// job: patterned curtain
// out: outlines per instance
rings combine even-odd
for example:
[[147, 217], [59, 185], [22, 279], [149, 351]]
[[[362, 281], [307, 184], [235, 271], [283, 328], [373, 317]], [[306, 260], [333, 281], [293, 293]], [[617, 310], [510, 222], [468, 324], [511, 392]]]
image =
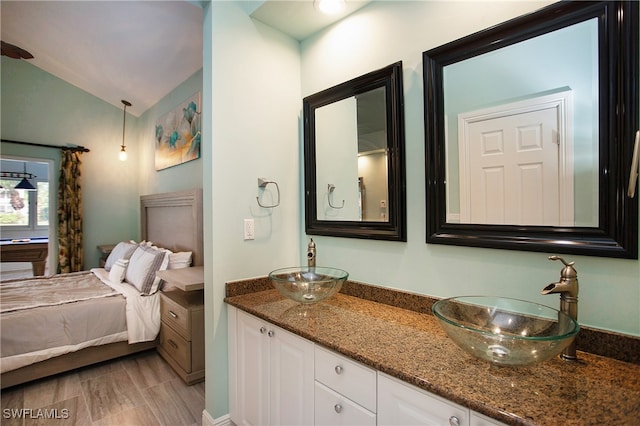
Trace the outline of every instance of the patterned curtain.
[[80, 158], [81, 152], [72, 150], [62, 150], [61, 168], [58, 193], [58, 240], [59, 248], [57, 273], [65, 273], [81, 271], [84, 267], [82, 220], [82, 201], [80, 180], [81, 174], [80, 167], [81, 163]]

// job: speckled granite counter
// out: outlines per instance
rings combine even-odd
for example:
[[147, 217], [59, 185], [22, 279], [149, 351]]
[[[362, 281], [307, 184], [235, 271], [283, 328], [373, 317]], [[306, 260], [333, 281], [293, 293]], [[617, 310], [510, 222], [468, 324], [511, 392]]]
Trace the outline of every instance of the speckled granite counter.
[[[274, 289], [265, 290], [265, 280], [257, 280], [228, 284], [227, 303], [319, 344], [428, 391], [508, 424], [517, 425], [640, 425], [640, 365], [582, 352], [578, 353], [580, 360], [576, 363], [567, 363], [558, 358], [535, 366], [517, 368], [497, 367], [471, 357], [456, 346], [440, 328], [434, 316], [429, 313], [433, 299], [413, 295], [415, 304], [423, 301], [423, 308], [410, 310], [340, 293], [320, 304], [303, 306], [283, 297]], [[228, 291], [234, 284], [242, 291]]]

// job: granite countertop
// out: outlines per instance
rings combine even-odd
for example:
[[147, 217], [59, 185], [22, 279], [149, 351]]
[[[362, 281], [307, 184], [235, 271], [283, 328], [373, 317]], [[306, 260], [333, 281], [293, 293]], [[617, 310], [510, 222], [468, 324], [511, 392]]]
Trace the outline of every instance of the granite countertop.
[[283, 297], [275, 290], [270, 289], [229, 296], [225, 299], [227, 303], [319, 344], [411, 384], [505, 423], [515, 425], [638, 425], [640, 421], [640, 365], [578, 351], [579, 361], [574, 363], [566, 362], [558, 358], [534, 366], [513, 368], [494, 366], [470, 356], [457, 347], [446, 335], [430, 312], [430, 304], [422, 313], [340, 293], [325, 301], [315, 305], [302, 305]]

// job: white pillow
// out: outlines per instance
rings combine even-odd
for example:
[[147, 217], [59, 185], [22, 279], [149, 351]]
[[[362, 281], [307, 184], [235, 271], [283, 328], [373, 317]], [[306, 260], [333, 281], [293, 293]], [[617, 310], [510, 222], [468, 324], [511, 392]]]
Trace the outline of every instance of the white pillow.
[[155, 275], [157, 271], [166, 269], [169, 261], [169, 253], [167, 250], [154, 248], [146, 246], [138, 246], [130, 257], [125, 276], [125, 280], [139, 290], [142, 294], [152, 294], [157, 291], [162, 280]]
[[186, 268], [191, 266], [192, 258], [192, 252], [190, 251], [188, 252], [182, 252], [170, 253], [169, 258], [169, 263], [167, 269], [179, 269]]
[[138, 246], [135, 242], [119, 242], [114, 248], [109, 255], [105, 262], [104, 269], [109, 272], [111, 268], [116, 261], [120, 259], [129, 259]]
[[121, 283], [124, 279], [129, 261], [128, 259], [118, 259], [111, 267], [109, 274], [109, 280], [114, 283]]

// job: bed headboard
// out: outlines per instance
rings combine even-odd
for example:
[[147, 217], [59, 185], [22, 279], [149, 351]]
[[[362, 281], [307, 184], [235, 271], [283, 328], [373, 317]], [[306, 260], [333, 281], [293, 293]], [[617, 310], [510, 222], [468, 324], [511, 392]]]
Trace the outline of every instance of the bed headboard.
[[141, 231], [141, 240], [152, 241], [156, 246], [166, 248], [175, 252], [186, 251], [193, 251], [192, 266], [199, 266], [204, 264], [203, 241], [203, 215], [202, 188], [158, 194], [144, 195], [140, 197]]

